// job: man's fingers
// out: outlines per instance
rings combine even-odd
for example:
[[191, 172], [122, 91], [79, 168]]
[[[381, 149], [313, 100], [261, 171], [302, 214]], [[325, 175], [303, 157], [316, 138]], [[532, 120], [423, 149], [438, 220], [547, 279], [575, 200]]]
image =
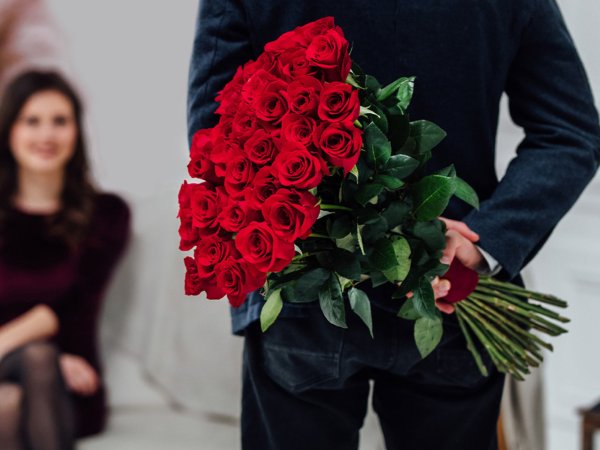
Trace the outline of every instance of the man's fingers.
[[446, 247], [443, 252], [441, 260], [442, 264], [451, 264], [451, 263], [455, 256], [457, 249], [461, 242], [461, 235], [456, 231], [451, 230], [446, 232]]
[[446, 225], [447, 230], [451, 230], [456, 231], [466, 238], [472, 242], [476, 242], [480, 239], [478, 234], [473, 231], [463, 222], [445, 218], [440, 216], [439, 219], [443, 221]]
[[436, 300], [436, 307], [441, 311], [446, 314], [451, 314], [455, 312], [455, 307], [451, 304], [441, 301]]

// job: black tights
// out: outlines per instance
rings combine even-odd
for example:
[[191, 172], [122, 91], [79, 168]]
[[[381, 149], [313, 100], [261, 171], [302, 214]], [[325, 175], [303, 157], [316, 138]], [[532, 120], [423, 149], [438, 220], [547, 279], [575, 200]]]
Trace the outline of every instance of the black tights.
[[74, 417], [69, 393], [66, 389], [58, 363], [59, 353], [57, 348], [50, 343], [40, 342], [26, 345], [12, 352], [0, 361], [0, 449], [7, 450], [74, 450]]

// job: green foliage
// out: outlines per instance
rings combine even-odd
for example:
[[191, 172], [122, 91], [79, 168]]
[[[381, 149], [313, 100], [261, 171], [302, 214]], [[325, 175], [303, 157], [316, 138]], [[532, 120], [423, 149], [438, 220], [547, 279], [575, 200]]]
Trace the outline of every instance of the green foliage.
[[276, 289], [278, 290], [271, 291], [261, 311], [260, 318], [261, 330], [264, 332], [273, 324], [279, 315], [282, 309], [283, 305], [281, 294], [281, 289]]
[[350, 304], [352, 311], [358, 315], [368, 328], [372, 338], [373, 336], [373, 327], [372, 320], [371, 307], [369, 299], [366, 293], [359, 289], [353, 287], [349, 290], [348, 295]]
[[434, 220], [443, 213], [455, 191], [455, 183], [453, 178], [439, 175], [430, 175], [425, 177], [413, 186], [414, 214], [417, 220], [424, 221]]
[[343, 328], [347, 328], [345, 317], [345, 307], [340, 283], [338, 277], [333, 273], [332, 273], [326, 283], [322, 287], [319, 292], [319, 302], [321, 310], [328, 321], [334, 325]]
[[414, 336], [416, 345], [423, 359], [430, 354], [437, 346], [441, 340], [443, 333], [442, 319], [438, 317], [434, 318], [422, 317], [416, 320], [414, 330]]

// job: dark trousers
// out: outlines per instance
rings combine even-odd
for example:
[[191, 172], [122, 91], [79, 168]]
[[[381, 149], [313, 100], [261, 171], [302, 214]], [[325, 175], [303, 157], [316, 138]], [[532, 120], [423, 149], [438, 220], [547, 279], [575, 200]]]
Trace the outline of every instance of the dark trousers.
[[347, 313], [349, 329], [345, 330], [330, 325], [317, 307], [309, 307], [291, 317], [281, 317], [264, 335], [256, 322], [246, 330], [244, 354], [242, 414], [242, 450], [356, 450], [359, 444], [359, 432], [365, 417], [370, 386], [369, 380], [373, 380], [373, 407], [378, 415], [388, 450], [497, 450], [496, 426], [503, 386], [504, 376], [493, 369], [487, 378], [480, 375], [455, 322], [446, 319], [443, 341], [436, 350], [424, 360], [420, 358], [413, 339], [413, 323], [373, 307], [375, 339], [371, 338], [365, 326], [351, 312]]

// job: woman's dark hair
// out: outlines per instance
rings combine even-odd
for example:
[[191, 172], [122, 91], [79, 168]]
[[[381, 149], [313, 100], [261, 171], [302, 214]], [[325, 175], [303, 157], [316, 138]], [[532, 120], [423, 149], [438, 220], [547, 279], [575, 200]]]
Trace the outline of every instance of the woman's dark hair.
[[7, 87], [0, 104], [0, 231], [3, 227], [12, 208], [12, 200], [17, 191], [17, 165], [10, 148], [10, 137], [11, 131], [25, 103], [35, 94], [45, 91], [54, 91], [63, 95], [72, 103], [77, 132], [74, 155], [67, 164], [65, 172], [65, 181], [61, 197], [62, 208], [49, 223], [49, 233], [64, 241], [69, 247], [74, 248], [85, 237], [91, 221], [96, 191], [90, 179], [82, 122], [82, 106], [78, 95], [68, 82], [58, 72], [30, 71], [22, 74], [13, 80]]

